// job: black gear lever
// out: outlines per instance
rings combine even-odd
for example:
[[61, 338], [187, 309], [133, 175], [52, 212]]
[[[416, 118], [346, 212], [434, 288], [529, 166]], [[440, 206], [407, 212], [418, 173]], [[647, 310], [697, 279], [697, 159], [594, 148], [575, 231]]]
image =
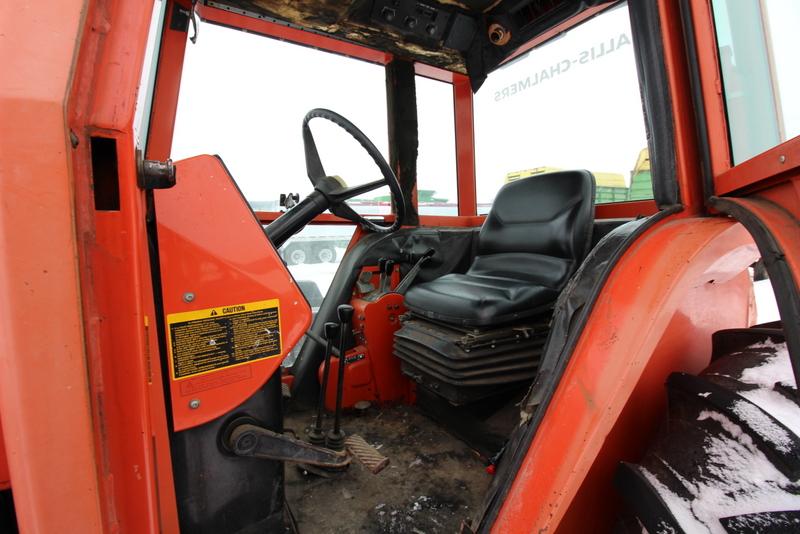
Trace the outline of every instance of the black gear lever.
[[379, 280], [377, 287], [379, 293], [382, 292], [385, 282], [385, 271], [387, 262], [387, 258], [379, 258], [378, 262], [378, 266]]
[[333, 342], [339, 332], [339, 324], [332, 322], [326, 322], [324, 328], [326, 343], [326, 350], [324, 360], [323, 375], [320, 390], [316, 419], [314, 425], [309, 433], [309, 442], [315, 445], [322, 446], [325, 444], [325, 435], [322, 428], [322, 419], [327, 388], [329, 379], [331, 355], [333, 350]]
[[347, 304], [343, 304], [337, 307], [337, 312], [340, 323], [339, 328], [339, 357], [337, 389], [334, 424], [333, 429], [328, 432], [326, 442], [328, 448], [335, 450], [342, 450], [344, 447], [344, 442], [345, 436], [341, 429], [341, 415], [345, 365], [346, 365], [346, 350], [347, 334], [350, 330], [350, 326], [354, 312], [353, 307]]
[[382, 278], [381, 284], [379, 288], [379, 293], [383, 294], [387, 292], [391, 286], [391, 278], [395, 265], [395, 261], [388, 259], [385, 263], [381, 278]]

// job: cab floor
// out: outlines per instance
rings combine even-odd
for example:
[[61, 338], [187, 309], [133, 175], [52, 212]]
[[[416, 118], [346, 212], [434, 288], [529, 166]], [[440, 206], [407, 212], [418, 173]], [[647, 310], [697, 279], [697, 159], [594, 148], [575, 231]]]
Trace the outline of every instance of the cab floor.
[[[383, 409], [370, 408], [362, 414], [346, 414], [342, 427], [349, 434], [359, 434], [391, 460], [389, 465], [377, 475], [373, 475], [355, 460], [348, 471], [338, 479], [327, 479], [303, 473], [294, 465], [286, 464], [286, 487], [287, 499], [297, 521], [301, 534], [332, 533], [372, 533], [413, 534], [457, 533], [463, 520], [471, 520], [481, 505], [491, 479], [479, 457], [466, 445], [451, 436], [432, 421], [408, 405]], [[312, 412], [288, 414], [284, 426], [303, 437], [312, 419]], [[332, 426], [332, 416], [326, 420], [326, 429]]]

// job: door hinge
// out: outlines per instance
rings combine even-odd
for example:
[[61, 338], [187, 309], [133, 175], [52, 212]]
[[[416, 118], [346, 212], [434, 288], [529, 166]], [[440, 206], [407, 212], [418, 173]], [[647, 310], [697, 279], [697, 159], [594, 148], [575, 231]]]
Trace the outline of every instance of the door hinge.
[[176, 169], [171, 159], [164, 162], [155, 160], [140, 160], [138, 176], [138, 184], [140, 188], [145, 190], [162, 189], [167, 189], [173, 187], [176, 183]]

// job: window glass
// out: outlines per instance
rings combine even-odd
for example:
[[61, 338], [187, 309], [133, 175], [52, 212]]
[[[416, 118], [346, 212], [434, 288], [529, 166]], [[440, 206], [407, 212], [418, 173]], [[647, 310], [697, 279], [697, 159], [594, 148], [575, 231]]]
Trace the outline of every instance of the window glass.
[[555, 170], [588, 169], [596, 178], [598, 203], [653, 198], [647, 139], [631, 34], [627, 5], [623, 4], [601, 14], [532, 50], [492, 73], [474, 98], [478, 213], [486, 213], [500, 187], [507, 182]]
[[[280, 194], [298, 193], [302, 199], [313, 189], [306, 173], [301, 128], [303, 118], [312, 108], [327, 108], [345, 116], [368, 136], [388, 161], [388, 137], [384, 66], [366, 62], [254, 34], [202, 22], [196, 45], [188, 42], [180, 91], [172, 153], [175, 160], [205, 153], [220, 155], [248, 201], [255, 207], [277, 211]], [[311, 126], [326, 174], [340, 176], [349, 186], [380, 179], [380, 171], [362, 147], [343, 130], [326, 120], [318, 118], [311, 121]], [[387, 186], [354, 200], [353, 207], [361, 213], [389, 213], [391, 207], [373, 200], [390, 193]]]
[[451, 84], [418, 76], [416, 76], [416, 95], [419, 143], [417, 163], [417, 176], [418, 210], [420, 215], [458, 215], [457, 192], [457, 172], [456, 161], [453, 88]]
[[162, 0], [156, 0], [153, 7], [145, 54], [135, 109], [133, 128], [136, 146], [144, 151], [149, 128], [149, 119], [157, 65], [157, 60], [160, 47], [160, 38], [162, 31], [166, 1]]
[[[301, 128], [303, 117], [313, 108], [327, 108], [345, 116], [365, 133], [388, 160], [388, 138], [385, 90], [385, 69], [381, 66], [266, 37], [202, 22], [196, 45], [188, 41], [182, 77], [171, 158], [177, 160], [201, 154], [219, 154], [251, 206], [257, 211], [281, 211], [280, 194], [298, 193], [301, 199], [313, 190], [306, 173]], [[280, 253], [313, 308], [317, 307], [328, 288], [354, 230], [353, 225], [310, 225], [282, 245]], [[350, 186], [380, 179], [379, 169], [361, 146], [342, 129], [323, 119], [316, 118], [310, 123], [326, 174], [341, 176]], [[351, 203], [358, 212], [371, 214], [391, 212], [390, 203], [375, 199], [390, 193], [384, 186]]]
[[793, 0], [714, 0], [713, 7], [733, 160], [734, 164], [748, 159], [784, 141], [800, 134], [800, 75], [797, 68], [797, 52], [800, 48], [800, 33], [796, 30], [800, 24], [800, 2]]
[[313, 309], [320, 305], [318, 295], [325, 295], [352, 236], [356, 227], [350, 225], [339, 225], [323, 224], [321, 225], [309, 225], [286, 241], [279, 251], [295, 279], [303, 290]]
[[[328, 290], [355, 229], [353, 225], [309, 225], [289, 239], [278, 251], [311, 307], [312, 317], [316, 315]], [[281, 365], [291, 368], [305, 341], [304, 337], [292, 350]]]

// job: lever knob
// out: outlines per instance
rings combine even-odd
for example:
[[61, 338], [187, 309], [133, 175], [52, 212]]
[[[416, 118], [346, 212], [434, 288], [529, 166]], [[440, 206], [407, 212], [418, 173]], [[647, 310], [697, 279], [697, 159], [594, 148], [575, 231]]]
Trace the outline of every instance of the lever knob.
[[354, 309], [351, 305], [347, 304], [343, 304], [338, 306], [337, 310], [337, 314], [340, 322], [349, 324], [351, 321], [354, 314]]
[[339, 324], [334, 322], [326, 322], [324, 325], [324, 333], [326, 340], [333, 340], [338, 336]]

